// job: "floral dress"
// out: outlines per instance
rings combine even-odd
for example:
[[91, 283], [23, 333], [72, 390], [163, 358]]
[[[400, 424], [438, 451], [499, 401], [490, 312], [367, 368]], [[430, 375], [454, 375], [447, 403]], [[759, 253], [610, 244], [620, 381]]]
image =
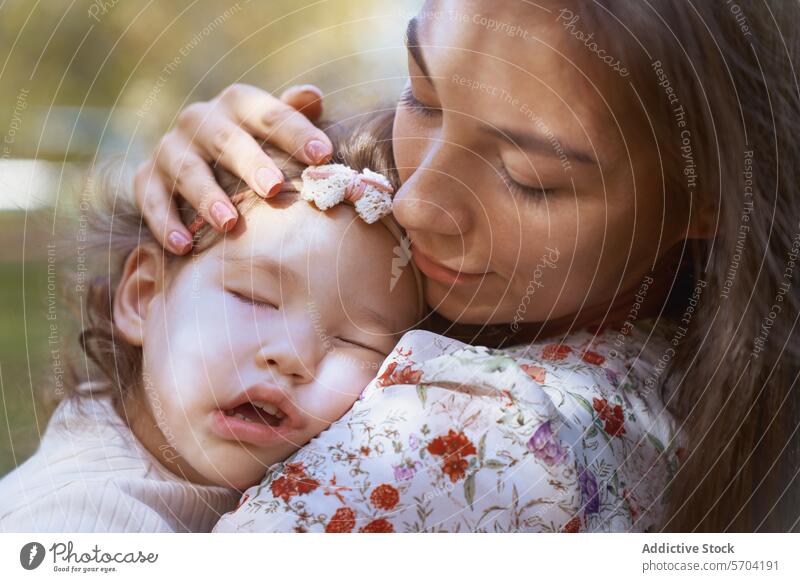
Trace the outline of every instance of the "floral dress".
[[534, 344], [501, 350], [470, 346], [426, 331], [411, 331], [404, 336], [350, 412], [284, 462], [270, 468], [263, 481], [245, 492], [236, 510], [223, 516], [213, 531], [221, 532], [511, 532], [647, 531], [658, 527], [670, 479], [676, 469], [680, 450], [674, 435], [674, 423], [665, 410], [656, 387], [657, 363], [668, 350], [668, 340], [640, 324], [622, 329], [580, 330], [563, 342]]

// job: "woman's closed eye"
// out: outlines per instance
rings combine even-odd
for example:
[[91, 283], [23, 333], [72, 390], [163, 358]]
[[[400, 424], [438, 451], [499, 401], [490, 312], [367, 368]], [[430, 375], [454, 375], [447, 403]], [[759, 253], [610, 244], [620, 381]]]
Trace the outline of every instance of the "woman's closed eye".
[[254, 297], [248, 293], [244, 293], [232, 290], [228, 290], [228, 293], [234, 297], [238, 301], [247, 305], [260, 309], [273, 310], [277, 310], [278, 306], [271, 302], [263, 299]]
[[420, 101], [414, 96], [413, 91], [409, 84], [400, 96], [400, 104], [415, 113], [427, 118], [432, 118], [440, 116], [442, 113], [441, 109], [440, 109], [426, 105]]
[[508, 188], [515, 194], [534, 197], [541, 198], [553, 193], [555, 189], [553, 188], [534, 187], [522, 184], [513, 178], [506, 169], [505, 167], [501, 167], [499, 170], [500, 175]]

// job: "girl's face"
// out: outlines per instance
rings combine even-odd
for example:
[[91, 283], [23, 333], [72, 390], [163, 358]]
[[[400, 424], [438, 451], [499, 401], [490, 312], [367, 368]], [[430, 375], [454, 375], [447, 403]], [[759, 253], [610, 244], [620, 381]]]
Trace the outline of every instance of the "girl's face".
[[617, 99], [629, 82], [597, 56], [603, 41], [586, 37], [593, 32], [556, 4], [537, 5], [511, 2], [431, 0], [409, 26], [409, 83], [398, 107], [393, 134], [394, 154], [403, 184], [395, 198], [395, 215], [412, 239], [415, 262], [426, 276], [425, 293], [429, 305], [449, 319], [467, 323], [538, 322], [592, 312], [601, 315], [614, 298], [635, 293], [643, 277], [668, 250], [687, 235], [678, 200], [663, 193], [662, 170], [653, 139], [640, 128], [649, 128], [646, 116]]
[[341, 207], [322, 213], [302, 201], [284, 208], [259, 201], [226, 238], [179, 268], [169, 281], [168, 290], [155, 296], [148, 306], [143, 340], [145, 393], [160, 442], [151, 440], [149, 449], [158, 448], [160, 458], [190, 467], [200, 480], [243, 489], [261, 480], [268, 465], [283, 460], [349, 410], [404, 330], [415, 323], [418, 296], [411, 269], [405, 269], [393, 286], [391, 267], [396, 241], [382, 225], [367, 225], [349, 208]]

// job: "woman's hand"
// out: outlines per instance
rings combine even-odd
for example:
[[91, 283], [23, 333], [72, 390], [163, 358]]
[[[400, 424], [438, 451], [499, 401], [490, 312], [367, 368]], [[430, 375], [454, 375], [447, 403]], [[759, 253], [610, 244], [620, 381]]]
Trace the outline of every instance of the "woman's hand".
[[191, 236], [179, 217], [173, 197], [177, 194], [186, 199], [212, 227], [219, 231], [226, 231], [236, 225], [238, 213], [221, 187], [216, 183], [211, 167], [211, 163], [218, 163], [243, 180], [256, 192], [267, 197], [279, 192], [284, 176], [271, 158], [263, 151], [256, 138], [265, 139], [304, 163], [311, 165], [322, 163], [332, 156], [332, 145], [326, 135], [311, 122], [320, 116], [322, 109], [322, 92], [312, 85], [295, 86], [284, 92], [279, 99], [267, 92], [249, 85], [237, 84], [228, 87], [211, 101], [193, 103], [181, 111], [174, 126], [160, 141], [153, 155], [138, 168], [134, 180], [135, 199], [152, 233], [164, 247], [177, 254], [184, 254], [191, 249]]

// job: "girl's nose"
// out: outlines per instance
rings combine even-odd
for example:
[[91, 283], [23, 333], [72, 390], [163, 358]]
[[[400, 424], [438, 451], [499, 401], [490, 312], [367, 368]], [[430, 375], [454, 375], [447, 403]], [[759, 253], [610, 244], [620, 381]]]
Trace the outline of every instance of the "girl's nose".
[[[477, 197], [459, 177], [459, 172], [451, 170], [447, 171], [440, 169], [436, 154], [426, 159], [408, 178], [395, 195], [393, 205], [393, 215], [406, 230], [434, 234], [465, 237], [474, 225], [472, 209], [477, 202]], [[443, 167], [458, 168], [458, 164]]]
[[276, 333], [271, 333], [263, 343], [257, 354], [257, 365], [262, 369], [275, 371], [295, 384], [306, 384], [314, 381], [323, 352], [321, 344], [313, 330], [305, 329], [298, 329], [298, 327], [308, 327], [301, 324], [295, 327], [287, 322], [286, 326], [279, 324], [280, 328]]

